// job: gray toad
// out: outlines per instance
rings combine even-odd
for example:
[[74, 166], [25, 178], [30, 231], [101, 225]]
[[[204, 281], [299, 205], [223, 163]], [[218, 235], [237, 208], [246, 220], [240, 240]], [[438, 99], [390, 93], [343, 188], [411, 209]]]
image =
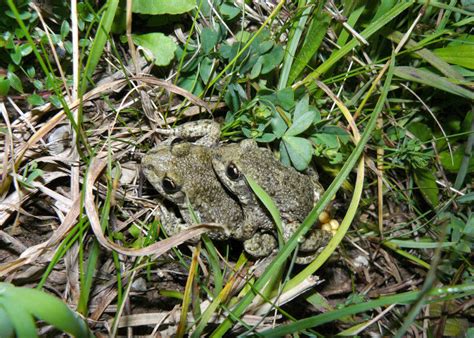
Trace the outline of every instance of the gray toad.
[[172, 219], [170, 215], [164, 215], [168, 219], [163, 220], [163, 225], [168, 235], [176, 234], [194, 223], [192, 212], [196, 215], [199, 222], [206, 223], [221, 223], [227, 231], [210, 233], [210, 237], [214, 239], [226, 239], [232, 236], [240, 239], [242, 230], [240, 225], [243, 220], [243, 214], [239, 204], [227, 193], [215, 176], [212, 168], [210, 147], [188, 143], [179, 143], [177, 144], [162, 144], [148, 152], [142, 160], [142, 167], [145, 176], [161, 196], [172, 202], [178, 207], [184, 222]]
[[[260, 185], [273, 200], [279, 210], [282, 220], [283, 240], [288, 240], [310, 212], [324, 190], [320, 184], [316, 173], [304, 174], [297, 172], [294, 168], [286, 167], [280, 162], [276, 160], [270, 150], [258, 147], [256, 141], [248, 139], [236, 144], [224, 145], [214, 151], [213, 162], [213, 168], [220, 180], [239, 200], [244, 211], [245, 223], [250, 223], [258, 229], [269, 230], [275, 229], [272, 218], [248, 185], [246, 177], [250, 177]], [[300, 240], [299, 253], [297, 259], [297, 263], [307, 263], [312, 260], [317, 252], [325, 246], [332, 236], [330, 231], [313, 228], [308, 233], [304, 239]], [[269, 248], [269, 243], [262, 243], [261, 248], [253, 247], [250, 250], [265, 253]], [[259, 242], [245, 243], [245, 249], [248, 250], [247, 245], [255, 245]]]
[[[302, 175], [292, 168], [285, 167], [275, 159], [269, 150], [258, 147], [254, 141], [248, 139], [238, 144], [218, 145], [219, 125], [211, 120], [187, 123], [173, 129], [158, 130], [158, 132], [170, 136], [168, 140], [146, 154], [142, 160], [143, 172], [148, 180], [162, 196], [177, 205], [185, 223], [167, 219], [163, 220], [163, 225], [168, 234], [175, 234], [193, 224], [192, 209], [202, 223], [220, 223], [226, 228], [226, 232], [210, 232], [210, 238], [221, 240], [231, 238], [244, 241], [245, 251], [256, 257], [268, 256], [277, 247], [275, 226], [266, 209], [262, 206], [248, 186], [244, 176], [249, 174], [274, 200], [283, 218], [284, 239], [288, 239], [310, 211], [323, 190], [315, 176]], [[330, 237], [330, 232], [312, 229], [302, 242], [300, 251], [313, 253], [325, 245]], [[176, 138], [197, 139], [195, 143], [176, 143]], [[306, 257], [298, 257], [298, 263], [308, 263]]]

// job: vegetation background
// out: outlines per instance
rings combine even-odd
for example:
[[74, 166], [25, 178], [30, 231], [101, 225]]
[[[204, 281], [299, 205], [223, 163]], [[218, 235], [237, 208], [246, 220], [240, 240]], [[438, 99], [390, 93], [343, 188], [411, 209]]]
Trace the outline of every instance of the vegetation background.
[[[30, 337], [67, 332], [78, 337], [136, 335], [212, 336], [235, 335], [280, 336], [284, 334], [386, 336], [474, 336], [472, 325], [474, 287], [472, 257], [474, 230], [472, 179], [473, 157], [474, 2], [468, 0], [432, 1], [345, 1], [109, 0], [105, 1], [7, 0], [0, 2], [0, 101], [2, 154], [0, 192], [0, 337]], [[190, 121], [211, 118], [220, 121], [223, 143], [253, 138], [263, 147], [270, 147], [282, 162], [299, 170], [317, 168], [326, 191], [295, 235], [271, 259], [256, 261], [242, 253], [241, 243], [213, 243], [204, 234], [198, 246], [178, 245], [197, 235], [195, 231], [165, 239], [156, 216], [157, 195], [139, 174], [140, 158], [163, 138], [154, 131]], [[299, 236], [308, 231], [328, 204], [340, 226], [330, 243], [309, 266], [292, 264]]]

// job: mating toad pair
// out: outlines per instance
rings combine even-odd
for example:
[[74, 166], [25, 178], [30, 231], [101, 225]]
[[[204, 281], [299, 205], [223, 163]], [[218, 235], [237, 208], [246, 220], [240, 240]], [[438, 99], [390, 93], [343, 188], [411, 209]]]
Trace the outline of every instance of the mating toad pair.
[[[201, 223], [220, 223], [226, 231], [215, 231], [210, 233], [210, 238], [218, 240], [234, 239], [243, 241], [245, 251], [255, 257], [267, 256], [278, 247], [276, 227], [271, 216], [247, 183], [246, 177], [250, 177], [260, 185], [273, 200], [279, 211], [283, 222], [283, 240], [288, 240], [311, 210], [324, 191], [315, 172], [303, 174], [281, 164], [268, 149], [258, 147], [254, 140], [245, 140], [239, 143], [219, 144], [219, 125], [213, 121], [206, 120], [184, 124], [174, 129], [159, 130], [159, 132], [170, 136], [168, 140], [150, 151], [143, 158], [142, 163], [143, 171], [147, 179], [162, 196], [176, 205], [179, 209], [182, 220], [162, 209], [162, 224], [168, 235], [173, 235], [195, 224], [193, 213]], [[312, 260], [331, 238], [332, 232], [313, 227], [300, 242], [297, 262], [303, 264]], [[197, 138], [197, 142], [178, 142]]]

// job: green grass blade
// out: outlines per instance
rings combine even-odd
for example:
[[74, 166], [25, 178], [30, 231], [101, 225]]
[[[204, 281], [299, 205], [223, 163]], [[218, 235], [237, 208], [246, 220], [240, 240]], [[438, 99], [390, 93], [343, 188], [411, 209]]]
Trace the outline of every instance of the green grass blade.
[[[352, 27], [355, 27], [356, 24], [359, 19], [366, 8], [365, 4], [361, 3], [360, 6], [353, 10], [350, 14], [346, 13], [349, 15], [347, 20], [347, 24]], [[338, 38], [337, 43], [338, 46], [342, 46], [346, 44], [347, 40], [349, 39], [351, 35], [349, 31], [345, 29], [343, 30], [342, 30]]]
[[[90, 337], [88, 328], [83, 320], [71, 310], [64, 302], [53, 296], [38, 290], [26, 288], [7, 286], [2, 296], [5, 297], [2, 301], [5, 305], [5, 301], [10, 303], [10, 307], [15, 309], [15, 317], [33, 316], [50, 324], [62, 331], [69, 333], [77, 337]], [[4, 287], [7, 283], [0, 283], [0, 288]]]
[[61, 243], [56, 251], [41, 279], [36, 288], [38, 289], [42, 289], [47, 280], [48, 277], [51, 273], [56, 265], [63, 257], [66, 253], [72, 246], [80, 237], [80, 232], [83, 232], [88, 225], [87, 223], [84, 223], [84, 218], [81, 218], [77, 224], [71, 230], [66, 237]]
[[219, 261], [219, 257], [216, 249], [213, 243], [206, 234], [201, 238], [204, 243], [206, 250], [208, 254], [208, 261], [210, 265], [213, 274], [214, 288], [214, 295], [217, 295], [222, 289], [224, 281], [223, 280], [223, 273], [220, 266]]
[[101, 18], [97, 32], [97, 33], [93, 41], [84, 71], [85, 76], [81, 77], [80, 94], [81, 95], [85, 93], [87, 87], [88, 81], [92, 76], [103, 52], [108, 36], [112, 26], [113, 20], [114, 19], [119, 1], [117, 0], [108, 0], [105, 5], [106, 9]]
[[456, 242], [445, 242], [441, 243], [429, 241], [421, 241], [403, 240], [399, 240], [393, 239], [388, 241], [389, 243], [397, 246], [402, 248], [427, 249], [433, 249], [438, 247], [439, 246], [443, 248], [445, 248], [453, 246], [457, 244]]
[[[301, 83], [307, 85], [312, 90], [315, 85], [311, 83], [331, 68], [338, 61], [353, 50], [359, 44], [358, 40], [354, 38], [335, 52], [322, 64], [314, 71], [305, 78]], [[407, 9], [411, 7], [414, 3], [413, 1], [408, 1], [399, 3], [383, 15], [377, 20], [369, 25], [369, 26], [359, 34], [366, 39], [368, 38], [382, 29], [391, 21], [397, 17]]]
[[6, 303], [0, 299], [0, 308], [3, 302], [3, 308], [6, 314], [10, 321], [10, 323], [13, 327], [17, 338], [33, 338], [38, 337], [35, 323], [34, 319], [31, 314], [20, 305], [13, 302]]
[[[464, 77], [455, 69], [449, 64], [430, 50], [426, 48], [421, 48], [423, 49], [415, 50], [413, 53], [423, 59], [437, 69], [446, 76], [460, 81], [464, 81]], [[390, 40], [399, 43], [404, 35], [400, 32], [396, 31], [387, 36]], [[418, 44], [412, 40], [408, 40], [404, 47], [407, 49], [419, 48]]]
[[[382, 297], [378, 299], [350, 306], [311, 317], [286, 325], [280, 326], [274, 329], [266, 330], [258, 334], [264, 337], [269, 337], [282, 336], [286, 334], [292, 334], [330, 322], [341, 318], [347, 316], [363, 312], [382, 306], [394, 304], [409, 304], [415, 301], [420, 296], [420, 291], [412, 291], [390, 296]], [[440, 299], [436, 298], [429, 300], [430, 303], [442, 301], [446, 296], [449, 298], [461, 298], [474, 294], [474, 284], [465, 284], [461, 285], [434, 289], [430, 291], [429, 295], [433, 297], [440, 296]]]
[[[303, 12], [297, 24], [293, 28], [290, 34], [290, 39], [285, 50], [285, 55], [282, 70], [281, 70], [278, 84], [277, 89], [282, 89], [286, 87], [288, 83], [289, 76], [292, 65], [294, 61], [294, 57], [299, 43], [310, 12], [311, 10], [311, 6], [308, 6]], [[302, 9], [306, 4], [306, 0], [299, 1], [298, 9]]]
[[216, 314], [217, 310], [225, 300], [228, 296], [232, 290], [236, 278], [239, 277], [239, 272], [244, 265], [246, 264], [247, 260], [245, 256], [242, 254], [234, 267], [234, 269], [237, 273], [232, 274], [228, 279], [227, 283], [225, 286], [213, 300], [206, 309], [199, 320], [198, 319], [198, 324], [191, 336], [193, 338], [197, 338], [202, 336], [202, 333], [206, 327], [212, 316]]
[[472, 150], [474, 143], [474, 118], [472, 122], [471, 121], [470, 133], [466, 142], [464, 151], [464, 155], [458, 172], [456, 178], [454, 185], [454, 189], [461, 189], [466, 177], [469, 172], [469, 165], [471, 161], [472, 154]]
[[394, 244], [390, 241], [386, 241], [382, 244], [386, 247], [392, 250], [398, 254], [419, 265], [427, 269], [430, 269], [430, 265], [417, 257], [405, 251], [400, 249], [397, 245]]
[[321, 2], [320, 5], [313, 16], [311, 23], [300, 51], [294, 60], [288, 77], [287, 84], [292, 85], [296, 79], [308, 64], [318, 50], [325, 36], [331, 20], [331, 16], [326, 12], [323, 9], [324, 2]]
[[255, 180], [249, 176], [245, 176], [245, 178], [252, 190], [270, 213], [279, 233], [279, 243], [281, 247], [283, 243], [283, 234], [282, 221], [280, 213], [277, 206], [272, 199], [266, 192], [263, 188], [259, 186]]
[[471, 91], [455, 84], [450, 81], [446, 78], [438, 75], [427, 70], [419, 69], [413, 67], [405, 66], [400, 66], [395, 68], [395, 75], [402, 79], [419, 83], [423, 84], [430, 87], [436, 88], [449, 93], [473, 100], [474, 100], [474, 93]]
[[0, 302], [0, 337], [13, 337], [14, 333], [14, 329], [13, 325], [9, 319], [9, 318], [6, 312], [3, 308], [1, 301]]

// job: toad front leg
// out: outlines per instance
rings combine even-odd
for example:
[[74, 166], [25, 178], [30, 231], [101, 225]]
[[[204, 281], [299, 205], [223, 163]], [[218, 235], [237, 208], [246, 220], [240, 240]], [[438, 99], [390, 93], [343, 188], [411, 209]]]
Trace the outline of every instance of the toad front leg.
[[277, 242], [274, 236], [268, 233], [264, 233], [256, 232], [253, 237], [245, 241], [244, 242], [244, 248], [246, 252], [255, 257], [264, 257], [270, 255], [277, 247]]

